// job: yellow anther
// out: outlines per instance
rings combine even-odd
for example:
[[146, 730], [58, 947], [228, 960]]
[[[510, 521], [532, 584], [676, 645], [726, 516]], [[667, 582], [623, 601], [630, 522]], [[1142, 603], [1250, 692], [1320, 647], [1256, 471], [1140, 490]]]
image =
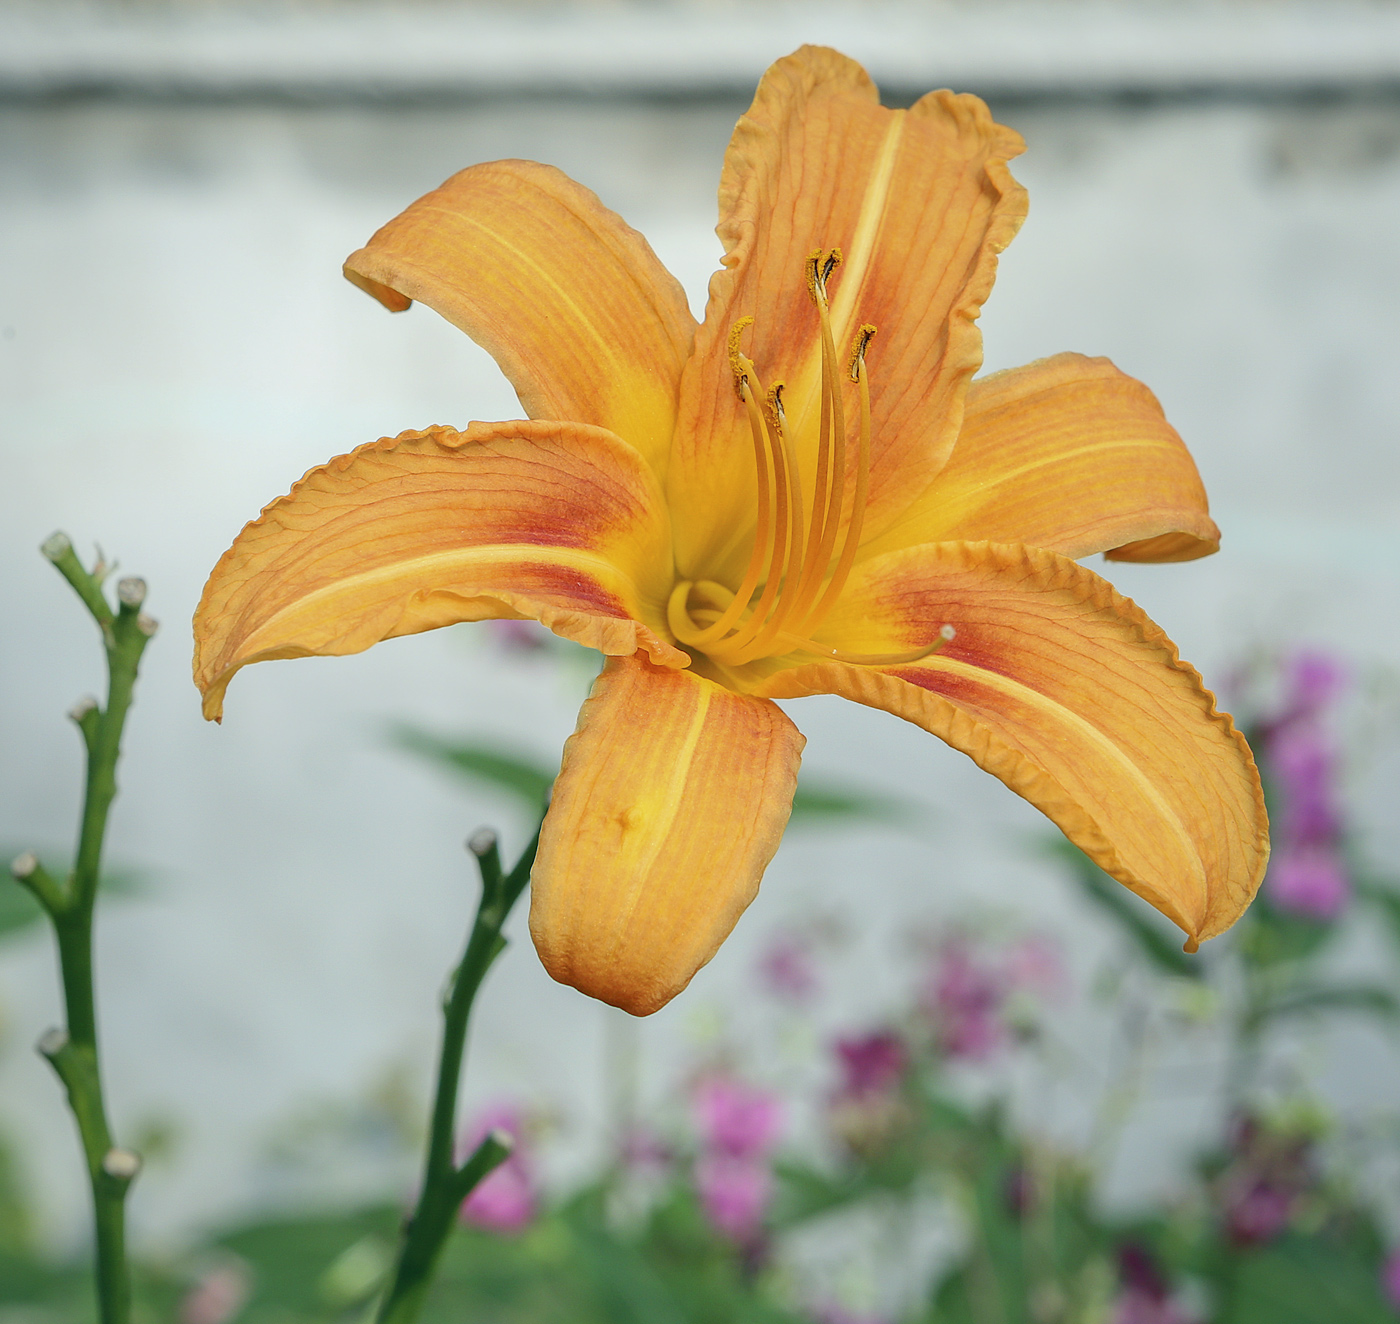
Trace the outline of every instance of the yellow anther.
[[877, 333], [877, 328], [872, 324], [862, 324], [853, 341], [847, 368], [849, 379], [854, 382], [859, 382], [862, 374], [866, 351], [871, 341]]
[[728, 357], [735, 380], [736, 395], [743, 401], [745, 387], [751, 368], [741, 351], [740, 342], [744, 330], [753, 324], [754, 319], [750, 316], [738, 319], [731, 328], [728, 339]]

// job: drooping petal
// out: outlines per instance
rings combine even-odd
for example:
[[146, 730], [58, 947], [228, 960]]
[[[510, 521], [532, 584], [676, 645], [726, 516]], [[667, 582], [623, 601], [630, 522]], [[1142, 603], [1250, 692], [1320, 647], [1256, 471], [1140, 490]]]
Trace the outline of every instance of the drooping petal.
[[730, 143], [721, 180], [719, 233], [725, 248], [724, 269], [712, 279], [706, 317], [681, 385], [681, 409], [669, 489], [678, 527], [678, 561], [683, 573], [724, 558], [725, 533], [736, 524], [752, 527], [753, 489], [749, 436], [728, 363], [727, 336], [736, 319], [755, 318], [744, 342], [765, 383], [782, 378], [788, 425], [810, 475], [817, 433], [821, 356], [818, 318], [805, 281], [805, 259], [816, 249], [841, 248], [844, 260], [830, 280], [832, 324], [842, 368], [852, 337], [865, 322], [879, 328], [869, 353], [874, 448], [866, 533], [876, 533], [926, 487], [945, 460], [959, 429], [965, 385], [981, 363], [981, 338], [974, 322], [994, 280], [996, 255], [1010, 242], [1026, 212], [1025, 194], [1005, 166], [1024, 146], [1018, 134], [994, 123], [980, 99], [933, 92], [907, 111], [885, 110], [862, 67], [828, 48], [806, 47], [770, 67]]
[[945, 623], [957, 630], [952, 642], [922, 661], [900, 665], [800, 664], [774, 673], [757, 691], [776, 699], [829, 691], [895, 713], [938, 735], [1042, 810], [1102, 867], [1174, 920], [1197, 942], [1224, 931], [1239, 916], [1257, 889], [1267, 858], [1267, 821], [1257, 771], [1246, 743], [1160, 629], [1108, 583], [1082, 566], [1042, 549], [984, 543], [945, 543], [890, 553], [859, 566], [845, 598], [822, 633], [834, 646], [851, 652], [888, 654], [932, 644]]
[[865, 555], [926, 542], [963, 539], [1026, 543], [1077, 558], [1104, 551], [1113, 559], [1171, 561], [1196, 559], [1219, 549], [1219, 531], [1209, 516], [1205, 490], [1189, 453], [1150, 390], [1103, 359], [1067, 353], [975, 381], [968, 392], [962, 430], [948, 462], [936, 480], [889, 531], [863, 548]]
[[204, 694], [205, 717], [220, 718], [224, 690], [239, 667], [265, 659], [357, 653], [381, 640], [464, 621], [501, 617], [536, 618], [558, 634], [608, 653], [630, 655], [640, 647], [662, 666], [685, 666], [689, 659], [657, 633], [670, 583], [669, 528], [656, 477], [633, 448], [602, 429], [556, 422], [473, 423], [465, 433], [439, 427], [379, 441], [312, 471], [243, 530], [210, 577], [195, 618], [195, 680]]
[[683, 291], [643, 239], [588, 190], [554, 168], [527, 161], [497, 161], [463, 170], [391, 221], [345, 261], [346, 276], [396, 312], [418, 299], [455, 324], [490, 352], [517, 391], [527, 415], [539, 419], [568, 419], [607, 428], [626, 440], [663, 473], [674, 424], [678, 383], [696, 328]]
[[532, 875], [531, 932], [545, 967], [555, 979], [639, 1016], [651, 1013], [675, 996], [713, 955], [754, 896], [789, 816], [804, 738], [776, 704], [732, 692], [692, 672], [656, 667], [640, 656], [608, 659], [566, 748]]

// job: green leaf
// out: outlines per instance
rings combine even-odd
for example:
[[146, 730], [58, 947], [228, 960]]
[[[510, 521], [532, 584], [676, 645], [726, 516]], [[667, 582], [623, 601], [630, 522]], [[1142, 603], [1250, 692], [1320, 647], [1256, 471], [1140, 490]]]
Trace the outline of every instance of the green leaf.
[[390, 731], [390, 739], [398, 748], [414, 754], [468, 781], [488, 784], [517, 798], [530, 813], [535, 814], [546, 801], [557, 771], [530, 757], [488, 742], [457, 739], [444, 739], [411, 724], [398, 724]]
[[1324, 1320], [1342, 1324], [1394, 1324], [1395, 1316], [1381, 1297], [1378, 1267], [1346, 1246], [1318, 1238], [1288, 1236], [1259, 1251], [1240, 1257], [1226, 1305], [1220, 1316], [1220, 1324], [1318, 1324]]
[[[544, 803], [558, 771], [514, 750], [487, 741], [444, 739], [411, 724], [398, 724], [390, 730], [391, 743], [469, 781], [489, 784], [516, 797], [533, 814]], [[831, 825], [855, 820], [905, 822], [916, 818], [916, 806], [891, 797], [834, 781], [802, 779], [794, 795], [791, 822], [794, 826]]]
[[1265, 967], [1301, 962], [1316, 953], [1333, 935], [1336, 929], [1335, 923], [1289, 914], [1270, 905], [1266, 896], [1257, 897], [1242, 921], [1239, 936], [1239, 950], [1246, 960], [1255, 965]]
[[1117, 922], [1145, 956], [1161, 970], [1174, 976], [1198, 979], [1204, 975], [1199, 959], [1183, 951], [1149, 906], [1102, 870], [1076, 846], [1063, 837], [1058, 839], [1043, 839], [1042, 848], [1045, 853], [1067, 865], [1086, 896]]
[[1357, 896], [1375, 906], [1381, 913], [1389, 930], [1392, 941], [1400, 946], [1400, 884], [1390, 879], [1384, 879], [1365, 873], [1354, 873], [1353, 878]]
[[793, 800], [791, 822], [792, 826], [820, 826], [855, 820], [911, 823], [921, 815], [918, 806], [891, 796], [862, 789], [843, 783], [803, 777], [799, 782]]
[[9, 877], [0, 880], [0, 937], [12, 932], [20, 931], [41, 918], [44, 913], [38, 902], [27, 888]]
[[1296, 987], [1274, 999], [1259, 1011], [1257, 1019], [1261, 1021], [1320, 1012], [1364, 1012], [1389, 1020], [1400, 1018], [1400, 1002], [1390, 990], [1380, 985], [1357, 983], [1322, 986]]
[[229, 1231], [215, 1239], [215, 1247], [232, 1252], [251, 1267], [255, 1293], [249, 1307], [272, 1305], [301, 1316], [322, 1317], [326, 1314], [326, 1275], [358, 1244], [371, 1235], [392, 1246], [401, 1216], [399, 1209], [390, 1207], [260, 1220]]

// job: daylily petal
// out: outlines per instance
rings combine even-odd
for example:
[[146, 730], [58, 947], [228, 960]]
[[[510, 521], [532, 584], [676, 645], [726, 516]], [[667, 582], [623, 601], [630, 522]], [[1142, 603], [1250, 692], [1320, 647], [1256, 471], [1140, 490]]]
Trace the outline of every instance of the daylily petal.
[[847, 596], [822, 634], [843, 650], [885, 654], [932, 644], [945, 622], [957, 630], [954, 639], [933, 656], [903, 665], [800, 664], [774, 673], [757, 691], [773, 698], [832, 692], [898, 714], [945, 739], [1044, 812], [1097, 863], [1176, 922], [1198, 943], [1230, 927], [1253, 896], [1267, 861], [1267, 822], [1257, 771], [1246, 743], [1160, 629], [1107, 582], [1072, 561], [1042, 549], [983, 543], [944, 543], [890, 553], [859, 566]]
[[721, 180], [719, 233], [725, 248], [724, 269], [712, 279], [706, 318], [684, 377], [670, 492], [678, 523], [678, 561], [684, 573], [719, 555], [732, 525], [752, 527], [753, 495], [749, 435], [728, 362], [727, 335], [737, 318], [755, 318], [745, 342], [765, 384], [782, 377], [788, 424], [810, 475], [817, 430], [821, 359], [818, 319], [804, 277], [805, 259], [815, 249], [841, 248], [844, 260], [831, 279], [833, 332], [843, 368], [851, 339], [864, 322], [879, 328], [869, 354], [873, 432], [872, 469], [866, 531], [874, 534], [924, 489], [943, 464], [958, 432], [965, 384], [981, 364], [981, 338], [974, 322], [995, 278], [996, 254], [1010, 242], [1026, 213], [1025, 194], [1005, 166], [1025, 146], [1018, 134], [994, 123], [983, 102], [969, 95], [932, 92], [907, 112], [883, 109], [873, 83], [858, 64], [826, 48], [806, 47], [770, 67], [730, 143]]
[[609, 659], [581, 713], [578, 728], [567, 744], [532, 875], [531, 932], [543, 963], [553, 978], [639, 1016], [651, 1013], [673, 998], [713, 955], [754, 896], [788, 819], [804, 739], [777, 704], [735, 693], [691, 672], [657, 667], [639, 656]]
[[527, 161], [499, 161], [464, 169], [383, 227], [344, 263], [346, 276], [396, 312], [418, 299], [459, 327], [490, 352], [517, 391], [526, 413], [533, 418], [568, 419], [607, 428], [629, 442], [663, 473], [675, 419], [677, 387], [696, 327], [682, 288], [658, 260], [644, 238], [603, 205], [593, 193], [554, 168]]
[[963, 539], [1026, 543], [1076, 558], [1103, 551], [1112, 559], [1170, 561], [1195, 559], [1219, 550], [1219, 531], [1208, 515], [1206, 494], [1193, 460], [1150, 390], [1103, 359], [1067, 353], [978, 380], [969, 387], [962, 430], [948, 462], [936, 480], [889, 531], [863, 548], [865, 555], [926, 542]]
[[690, 659], [657, 634], [669, 581], [668, 522], [655, 476], [632, 448], [605, 430], [570, 424], [521, 421], [412, 432], [368, 445], [311, 472], [244, 529], [213, 571], [195, 617], [195, 680], [204, 693], [205, 716], [218, 719], [227, 682], [244, 664], [276, 658], [357, 653], [384, 639], [460, 622], [499, 617], [534, 617], [559, 634], [607, 653], [630, 655], [641, 647], [663, 666], [685, 666]]

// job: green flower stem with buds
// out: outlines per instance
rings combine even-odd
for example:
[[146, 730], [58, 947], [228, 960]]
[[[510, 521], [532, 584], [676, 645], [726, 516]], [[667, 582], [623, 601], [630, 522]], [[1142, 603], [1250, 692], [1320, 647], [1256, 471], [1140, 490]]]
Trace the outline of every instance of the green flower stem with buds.
[[463, 958], [452, 974], [443, 1002], [444, 1025], [423, 1181], [417, 1204], [405, 1224], [393, 1276], [378, 1311], [378, 1324], [412, 1324], [421, 1311], [441, 1250], [454, 1226], [458, 1209], [477, 1184], [508, 1157], [514, 1138], [499, 1130], [489, 1133], [460, 1166], [455, 1157], [458, 1091], [473, 1000], [488, 969], [507, 944], [501, 930], [528, 880], [538, 845], [539, 831], [509, 873], [503, 872], [495, 834], [485, 829], [472, 837], [467, 846], [478, 861], [483, 891]]
[[101, 1324], [128, 1324], [131, 1306], [131, 1286], [125, 1251], [125, 1196], [141, 1165], [137, 1155], [114, 1144], [106, 1113], [99, 1065], [92, 954], [93, 913], [101, 874], [102, 852], [110, 807], [117, 793], [116, 772], [122, 734], [142, 654], [157, 626], [141, 609], [147, 591], [143, 580], [128, 577], [118, 582], [115, 612], [103, 592], [103, 567], [88, 571], [80, 563], [67, 536], [57, 532], [41, 548], [86, 605], [102, 632], [110, 685], [105, 709], [91, 699], [82, 701], [69, 713], [82, 734], [87, 754], [86, 788], [74, 867], [65, 881], [53, 878], [30, 851], [12, 863], [13, 876], [35, 895], [54, 926], [65, 1000], [66, 1028], [49, 1030], [37, 1044], [64, 1085], [78, 1128], [90, 1178], [94, 1207], [97, 1294]]

